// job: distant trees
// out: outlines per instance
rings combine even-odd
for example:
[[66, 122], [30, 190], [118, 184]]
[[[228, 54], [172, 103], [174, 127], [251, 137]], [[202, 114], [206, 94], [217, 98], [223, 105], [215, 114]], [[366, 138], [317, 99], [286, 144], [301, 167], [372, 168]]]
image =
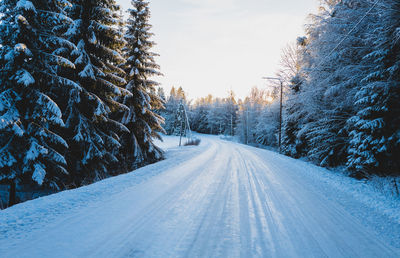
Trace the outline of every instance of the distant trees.
[[185, 93], [181, 87], [177, 88], [173, 87], [172, 88], [168, 97], [165, 97], [165, 94], [160, 89], [158, 96], [165, 99], [165, 109], [159, 111], [161, 116], [165, 119], [164, 129], [168, 135], [178, 135], [180, 132], [180, 126], [181, 124], [179, 118], [179, 107], [181, 104], [188, 109], [189, 102], [187, 102]]
[[237, 120], [237, 113], [238, 107], [236, 102], [234, 93], [230, 90], [228, 97], [224, 98], [215, 98], [210, 95], [204, 98], [199, 99], [192, 105], [190, 109], [192, 126], [193, 130], [203, 133], [216, 134], [221, 134], [234, 136], [235, 132]]
[[273, 93], [253, 87], [249, 96], [243, 101], [239, 101], [238, 123], [237, 124], [236, 134], [241, 142], [248, 144], [259, 144], [269, 146], [276, 146], [277, 142], [278, 125], [279, 117], [279, 108], [273, 100], [273, 96], [274, 98]]
[[[168, 97], [165, 97], [163, 90], [159, 90], [158, 96], [166, 99], [165, 108], [166, 109], [158, 111], [165, 119], [165, 123], [164, 128], [167, 134], [172, 135], [179, 135], [182, 124], [180, 110], [182, 106], [185, 108], [190, 124], [192, 130], [200, 133], [209, 134], [215, 134], [234, 135], [237, 128], [237, 118], [239, 106], [236, 101], [234, 93], [231, 90], [226, 98], [215, 98], [211, 95], [197, 99], [192, 102], [187, 100], [184, 90], [180, 87], [177, 89], [173, 86]], [[184, 125], [183, 131], [186, 131], [185, 124]]]
[[[243, 100], [236, 100], [234, 92], [230, 91], [227, 97], [223, 98], [216, 98], [211, 95], [197, 99], [192, 102], [187, 101], [183, 90], [172, 87], [170, 94], [166, 99], [166, 109], [159, 112], [166, 118], [165, 128], [168, 134], [179, 135], [180, 131], [179, 108], [181, 103], [188, 111], [190, 125], [192, 130], [200, 133], [209, 134], [231, 136], [237, 136], [241, 142], [251, 144], [277, 146], [277, 139], [279, 115], [279, 106], [273, 101], [276, 96], [276, 92], [263, 90], [254, 87], [250, 95]], [[164, 95], [161, 90], [160, 96]]]
[[151, 50], [154, 44], [151, 40], [148, 3], [141, 0], [134, 0], [127, 26], [122, 20], [119, 7], [114, 0], [95, 1], [91, 0], [44, 1], [34, 0], [2, 0], [0, 8], [0, 91], [0, 182], [10, 182], [14, 193], [15, 184], [27, 184], [43, 188], [59, 190], [87, 184], [131, 169], [162, 158], [162, 152], [153, 144], [153, 138], [159, 138], [158, 132], [163, 132], [161, 125], [163, 119], [153, 111], [164, 107], [156, 92], [157, 83], [151, 77], [161, 75]]

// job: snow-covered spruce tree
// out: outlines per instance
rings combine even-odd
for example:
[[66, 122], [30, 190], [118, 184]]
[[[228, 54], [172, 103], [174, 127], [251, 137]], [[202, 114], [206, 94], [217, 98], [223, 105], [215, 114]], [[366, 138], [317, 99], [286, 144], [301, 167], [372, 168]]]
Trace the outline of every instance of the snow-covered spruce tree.
[[192, 129], [197, 132], [209, 134], [210, 133], [207, 116], [210, 111], [213, 100], [213, 99], [212, 95], [208, 95], [207, 97], [196, 100], [193, 106], [192, 105], [191, 120], [190, 118]]
[[400, 170], [400, 119], [400, 18], [400, 1], [386, 0], [382, 4], [383, 7], [377, 7], [378, 14], [371, 30], [375, 33], [369, 33], [367, 39], [371, 50], [365, 57], [366, 62], [373, 64], [368, 74], [362, 82], [362, 86], [358, 91], [356, 95], [356, 104], [360, 109], [358, 113], [349, 121], [352, 126], [351, 137], [351, 146], [348, 164], [349, 169], [355, 171], [356, 175], [361, 176], [371, 174], [377, 174], [382, 176], [393, 175], [400, 176]]
[[72, 53], [76, 69], [65, 73], [82, 87], [81, 91], [72, 90], [66, 97], [66, 103], [63, 110], [66, 121], [66, 137], [70, 148], [67, 154], [67, 159], [70, 171], [73, 175], [71, 184], [78, 186], [94, 182], [119, 172], [110, 169], [117, 169], [117, 156], [120, 145], [120, 135], [129, 131], [123, 124], [111, 118], [113, 112], [129, 110], [126, 106], [116, 101], [116, 98], [132, 94], [122, 87], [126, 84], [124, 71], [118, 66], [126, 61], [121, 54], [121, 50], [125, 43], [122, 32], [118, 26], [120, 24], [119, 7], [114, 0], [71, 0], [73, 5], [68, 11], [74, 23], [67, 32], [68, 38], [78, 46]]
[[[174, 107], [175, 106], [172, 110], [173, 117], [172, 124], [173, 122], [172, 130], [172, 134], [175, 135], [180, 135], [181, 129], [183, 124], [183, 131], [186, 132], [186, 123], [182, 124], [183, 120], [184, 110], [190, 109], [189, 108], [189, 103], [186, 98], [186, 94], [182, 87], [179, 87], [175, 92], [175, 93], [176, 94], [171, 94], [171, 100]], [[172, 93], [173, 89], [172, 88], [171, 93]]]
[[161, 101], [165, 102], [164, 107], [166, 108], [162, 108], [159, 113], [164, 119], [165, 121], [164, 125], [164, 129], [168, 135], [179, 134], [180, 124], [178, 120], [178, 110], [181, 102], [183, 103], [188, 111], [189, 107], [183, 90], [180, 86], [177, 91], [173, 86], [168, 97], [161, 97]]
[[346, 164], [349, 141], [349, 129], [347, 125], [348, 119], [355, 113], [354, 96], [360, 81], [366, 69], [362, 60], [367, 48], [363, 38], [368, 25], [371, 20], [371, 15], [360, 21], [360, 17], [364, 16], [371, 7], [368, 1], [352, 0], [346, 0], [327, 6], [321, 14], [316, 19], [312, 34], [317, 35], [306, 45], [313, 58], [313, 63], [307, 75], [308, 80], [304, 85], [304, 89], [300, 95], [302, 102], [306, 104], [307, 121], [304, 125], [303, 131], [306, 136], [309, 149], [307, 155], [312, 160], [321, 166], [337, 166]]
[[70, 61], [57, 55], [61, 48], [74, 48], [72, 44], [61, 37], [57, 31], [63, 25], [72, 21], [60, 11], [69, 3], [65, 1], [13, 0], [3, 0], [0, 9], [0, 13], [5, 14], [1, 17], [0, 30], [0, 100], [0, 180], [9, 180], [14, 186], [16, 181], [27, 183], [36, 182], [37, 185], [59, 189], [63, 187], [64, 177], [68, 174], [66, 168], [66, 161], [63, 155], [67, 147], [66, 141], [56, 133], [64, 124], [60, 109], [51, 97], [55, 92], [66, 91], [73, 88], [79, 91], [79, 86], [68, 80], [57, 75], [57, 67], [75, 67]]
[[214, 99], [208, 113], [207, 114], [207, 122], [208, 128], [211, 134], [213, 134], [218, 135], [223, 133], [224, 129], [223, 116], [226, 114], [223, 109], [223, 104], [221, 99], [219, 98], [215, 98], [217, 99]]
[[165, 130], [162, 128], [163, 118], [154, 112], [154, 109], [163, 106], [162, 100], [157, 96], [155, 89], [160, 84], [150, 79], [154, 76], [160, 76], [159, 67], [155, 61], [156, 54], [150, 51], [155, 44], [150, 38], [154, 35], [150, 31], [152, 26], [149, 23], [150, 16], [149, 3], [142, 0], [135, 0], [131, 2], [133, 7], [129, 12], [130, 15], [126, 27], [125, 39], [127, 44], [124, 50], [127, 60], [124, 66], [126, 73], [127, 83], [126, 88], [131, 94], [125, 97], [123, 102], [129, 109], [123, 115], [122, 122], [131, 132], [123, 135], [123, 141], [122, 154], [127, 162], [132, 164], [132, 168], [143, 163], [153, 162], [161, 159], [163, 155], [162, 150], [157, 147], [153, 141], [155, 137], [161, 139], [159, 133]]
[[160, 115], [162, 114], [165, 109], [165, 105], [167, 101], [167, 100], [164, 89], [163, 87], [159, 86], [157, 89], [157, 97], [161, 100], [160, 104], [161, 103], [164, 105], [160, 105], [155, 108], [155, 112]]
[[307, 44], [307, 37], [299, 37], [294, 45], [290, 45], [283, 51], [281, 64], [282, 66], [282, 71], [279, 76], [288, 82], [287, 89], [285, 93], [286, 97], [284, 108], [284, 112], [282, 130], [282, 144], [281, 149], [283, 153], [292, 157], [297, 158], [301, 157], [306, 151], [305, 139], [297, 136], [302, 126], [304, 114], [304, 103], [300, 102], [299, 95], [302, 89], [302, 85], [305, 80], [305, 76], [302, 72], [308, 65], [309, 55], [306, 48]]
[[299, 137], [298, 133], [300, 130], [303, 122], [304, 110], [304, 106], [299, 101], [299, 95], [302, 87], [303, 79], [301, 75], [297, 75], [292, 78], [289, 87], [288, 98], [285, 103], [285, 114], [283, 122], [282, 135], [283, 133], [282, 142], [282, 152], [287, 155], [295, 158], [299, 158], [306, 153], [306, 139]]

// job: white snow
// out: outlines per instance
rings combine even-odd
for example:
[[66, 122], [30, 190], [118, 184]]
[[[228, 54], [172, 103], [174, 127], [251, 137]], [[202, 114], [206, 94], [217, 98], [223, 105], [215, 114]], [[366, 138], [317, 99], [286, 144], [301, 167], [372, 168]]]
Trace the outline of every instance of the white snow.
[[95, 80], [95, 76], [94, 71], [91, 64], [87, 64], [83, 70], [78, 74], [81, 78], [89, 78]]
[[34, 167], [34, 172], [32, 176], [32, 179], [38, 183], [40, 185], [42, 185], [45, 177], [46, 176], [46, 172], [42, 164], [35, 164]]
[[27, 152], [25, 157], [27, 161], [32, 161], [36, 159], [41, 155], [47, 154], [48, 152], [48, 150], [44, 147], [38, 144], [37, 142], [33, 141], [31, 144], [30, 148]]
[[62, 119], [62, 113], [59, 107], [56, 102], [46, 95], [40, 93], [37, 103], [40, 107], [47, 111], [48, 114], [46, 114], [48, 119], [49, 120], [61, 126], [64, 126], [64, 123]]
[[31, 74], [27, 71], [23, 69], [21, 69], [16, 73], [16, 77], [15, 78], [17, 81], [17, 83], [22, 84], [26, 86], [28, 86], [35, 83], [35, 81]]
[[210, 136], [199, 136], [203, 142], [197, 147], [178, 147], [179, 137], [166, 137], [164, 142], [157, 144], [167, 150], [167, 159], [128, 174], [108, 179], [89, 186], [56, 194], [24, 203], [0, 212], [0, 257], [232, 257], [400, 257], [400, 209], [399, 200], [391, 200], [371, 190], [369, 186], [321, 168], [271, 152], [221, 140]]
[[16, 4], [17, 9], [21, 9], [23, 10], [36, 12], [36, 10], [34, 6], [31, 1], [23, 0], [21, 0], [17, 2], [17, 6]]

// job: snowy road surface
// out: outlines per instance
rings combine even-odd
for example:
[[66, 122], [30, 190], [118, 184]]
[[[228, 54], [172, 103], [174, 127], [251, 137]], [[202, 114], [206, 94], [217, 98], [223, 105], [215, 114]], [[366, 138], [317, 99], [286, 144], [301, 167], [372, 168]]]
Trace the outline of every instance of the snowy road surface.
[[169, 148], [168, 159], [129, 174], [109, 179], [87, 187], [57, 194], [25, 203], [0, 212], [0, 257], [400, 257], [399, 240], [399, 222], [396, 216], [386, 215], [364, 204], [345, 191], [340, 191], [318, 175], [323, 169], [270, 152], [220, 140], [215, 137], [204, 137], [200, 147]]

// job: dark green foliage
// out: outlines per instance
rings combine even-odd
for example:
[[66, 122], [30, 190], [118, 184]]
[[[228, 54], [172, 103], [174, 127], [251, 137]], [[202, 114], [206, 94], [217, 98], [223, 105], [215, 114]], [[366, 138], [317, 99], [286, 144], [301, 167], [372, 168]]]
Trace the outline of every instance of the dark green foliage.
[[355, 172], [367, 174], [373, 173], [385, 176], [390, 175], [400, 176], [400, 69], [400, 45], [399, 41], [400, 15], [400, 4], [398, 1], [386, 0], [385, 4], [389, 8], [379, 10], [377, 23], [374, 28], [375, 33], [369, 34], [367, 39], [371, 44], [370, 51], [366, 56], [364, 60], [372, 65], [363, 81], [361, 86], [356, 95], [357, 100], [355, 104], [359, 107], [359, 111], [350, 121], [353, 129], [351, 133], [352, 139], [348, 167]]
[[66, 72], [70, 78], [78, 83], [82, 87], [82, 91], [71, 91], [67, 96], [59, 96], [65, 100], [64, 116], [66, 120], [66, 135], [70, 147], [67, 154], [68, 164], [73, 175], [71, 183], [75, 185], [87, 184], [107, 177], [111, 175], [110, 169], [114, 164], [118, 163], [117, 154], [120, 147], [119, 135], [129, 131], [125, 126], [111, 118], [111, 114], [119, 110], [129, 110], [126, 106], [116, 101], [117, 97], [132, 95], [122, 87], [127, 82], [122, 78], [126, 75], [119, 65], [125, 61], [120, 52], [125, 43], [123, 36], [118, 28], [119, 18], [116, 12], [120, 9], [113, 0], [104, 1], [84, 0], [74, 0], [73, 5], [69, 10], [70, 15], [74, 22], [67, 32], [67, 37], [77, 46], [71, 53], [76, 69]]
[[33, 183], [55, 189], [62, 189], [64, 180], [67, 175], [66, 164], [64, 153], [68, 146], [64, 139], [59, 135], [60, 128], [65, 125], [61, 117], [61, 111], [52, 98], [55, 92], [66, 92], [70, 89], [80, 89], [77, 84], [57, 75], [55, 67], [75, 67], [68, 59], [56, 55], [60, 49], [69, 47], [73, 44], [62, 38], [61, 32], [57, 29], [72, 21], [62, 13], [63, 6], [57, 2], [39, 1], [31, 1], [3, 1], [0, 12], [4, 14], [1, 18], [0, 29], [0, 80], [0, 180], [4, 179], [21, 182]]
[[[162, 152], [153, 143], [153, 138], [160, 138], [157, 132], [162, 132], [162, 117], [154, 113], [152, 109], [162, 109], [163, 103], [157, 96], [155, 88], [158, 84], [148, 79], [153, 75], [160, 75], [154, 62], [154, 54], [148, 51], [154, 43], [149, 40], [149, 11], [146, 2], [135, 4], [138, 11], [128, 30], [134, 33], [125, 40], [122, 18], [118, 13], [119, 7], [114, 0], [73, 0], [69, 1], [15, 0], [2, 0], [0, 8], [0, 91], [0, 183], [6, 183], [17, 188], [22, 184], [48, 189], [62, 190], [88, 184], [162, 158]], [[127, 139], [137, 139], [138, 147], [135, 153], [123, 153], [128, 149], [132, 151], [132, 147]], [[132, 111], [135, 118], [125, 125], [119, 119], [128, 117]], [[125, 60], [122, 48], [129, 42], [125, 52], [132, 58]], [[137, 48], [140, 55], [134, 56], [133, 51]], [[138, 71], [134, 74], [124, 73], [131, 70]]]
[[156, 161], [162, 158], [163, 154], [161, 150], [154, 144], [153, 139], [157, 138], [161, 139], [159, 133], [164, 131], [162, 127], [163, 118], [155, 112], [155, 109], [159, 109], [163, 107], [163, 103], [156, 93], [156, 87], [160, 85], [151, 79], [151, 77], [163, 75], [159, 71], [159, 67], [154, 60], [157, 54], [150, 52], [155, 43], [150, 38], [154, 35], [150, 32], [151, 26], [149, 23], [150, 16], [149, 3], [141, 0], [132, 1], [133, 8], [129, 10], [130, 15], [126, 26], [127, 30], [125, 34], [126, 45], [124, 51], [127, 61], [123, 66], [126, 75], [127, 83], [125, 88], [130, 94], [123, 98], [123, 103], [128, 109], [120, 114], [122, 123], [129, 129], [130, 133], [123, 134], [122, 139], [122, 143], [121, 156], [131, 165], [130, 170], [139, 164]]

